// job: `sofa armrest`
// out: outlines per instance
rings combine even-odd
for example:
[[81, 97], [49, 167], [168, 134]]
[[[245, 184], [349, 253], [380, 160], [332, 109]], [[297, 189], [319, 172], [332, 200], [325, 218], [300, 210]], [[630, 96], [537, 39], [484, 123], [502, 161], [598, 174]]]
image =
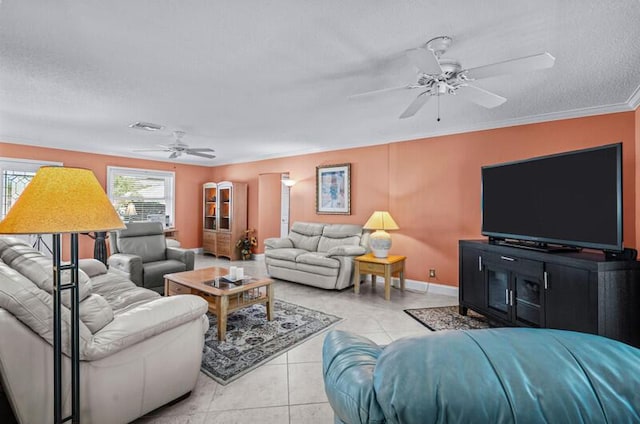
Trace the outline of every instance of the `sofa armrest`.
[[108, 259], [108, 263], [110, 270], [119, 273], [139, 286], [143, 286], [143, 273], [142, 258], [138, 256], [129, 254], [118, 253], [111, 255]]
[[293, 243], [291, 239], [287, 238], [267, 238], [264, 242], [265, 246], [265, 250], [269, 249], [288, 248], [294, 248]]
[[344, 423], [381, 423], [386, 421], [381, 409], [376, 400], [373, 378], [375, 367], [379, 356], [383, 349], [367, 338], [343, 331], [333, 330], [328, 333], [324, 340], [322, 355], [324, 384], [327, 397], [336, 416]]
[[173, 259], [185, 263], [187, 272], [194, 269], [195, 253], [188, 249], [173, 247], [167, 247], [166, 252], [167, 259]]
[[144, 340], [193, 320], [201, 320], [208, 309], [208, 303], [203, 299], [194, 295], [178, 295], [180, 296], [161, 297], [141, 305], [116, 316], [112, 321], [96, 333], [86, 346], [82, 360], [95, 360], [103, 358], [131, 346]]
[[366, 250], [363, 246], [347, 245], [342, 246], [336, 246], [329, 249], [327, 253], [329, 257], [336, 256], [358, 256], [366, 254]]

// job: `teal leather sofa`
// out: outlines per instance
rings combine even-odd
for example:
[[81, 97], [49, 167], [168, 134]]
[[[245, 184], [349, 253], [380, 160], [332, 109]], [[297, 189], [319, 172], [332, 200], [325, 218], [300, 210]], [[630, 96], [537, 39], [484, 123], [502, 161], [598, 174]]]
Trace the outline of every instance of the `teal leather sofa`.
[[363, 337], [342, 331], [332, 331], [326, 337], [323, 348], [323, 367], [325, 390], [335, 414], [335, 423], [520, 423], [640, 423], [640, 350], [619, 342], [594, 335], [551, 329], [502, 328], [482, 330], [441, 331], [418, 337], [400, 339], [383, 348]]

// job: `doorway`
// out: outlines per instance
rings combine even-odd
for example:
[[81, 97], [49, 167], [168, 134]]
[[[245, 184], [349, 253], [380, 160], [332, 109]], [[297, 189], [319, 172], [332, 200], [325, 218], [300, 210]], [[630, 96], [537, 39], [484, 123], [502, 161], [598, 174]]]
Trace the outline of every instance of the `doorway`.
[[[290, 227], [290, 192], [291, 186], [281, 183], [281, 192], [280, 215], [280, 237], [283, 238], [288, 236]], [[281, 176], [281, 182], [285, 180], [289, 180], [289, 174], [284, 172]]]

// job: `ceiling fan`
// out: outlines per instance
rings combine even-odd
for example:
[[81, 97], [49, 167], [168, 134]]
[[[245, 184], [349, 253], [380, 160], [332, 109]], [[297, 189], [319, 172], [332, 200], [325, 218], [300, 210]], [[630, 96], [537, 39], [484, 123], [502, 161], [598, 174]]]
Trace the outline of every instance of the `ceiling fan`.
[[547, 52], [468, 69], [463, 69], [457, 60], [441, 57], [450, 47], [453, 40], [447, 36], [439, 36], [428, 41], [424, 46], [410, 50], [406, 53], [418, 69], [417, 81], [411, 84], [366, 92], [353, 95], [352, 98], [400, 90], [415, 90], [420, 92], [416, 98], [398, 118], [403, 119], [412, 117], [420, 110], [431, 96], [439, 96], [448, 94], [457, 95], [481, 106], [488, 108], [493, 108], [501, 105], [508, 99], [471, 84], [470, 81], [511, 73], [518, 73], [549, 68], [554, 65], [555, 58]]
[[136, 152], [152, 152], [157, 151], [170, 152], [169, 158], [172, 159], [180, 157], [183, 153], [189, 155], [197, 156], [209, 159], [214, 159], [216, 156], [204, 152], [214, 152], [215, 150], [208, 148], [191, 148], [185, 143], [180, 140], [186, 133], [182, 131], [174, 131], [173, 135], [175, 138], [175, 142], [165, 145], [158, 145], [162, 149], [145, 149], [133, 150]]

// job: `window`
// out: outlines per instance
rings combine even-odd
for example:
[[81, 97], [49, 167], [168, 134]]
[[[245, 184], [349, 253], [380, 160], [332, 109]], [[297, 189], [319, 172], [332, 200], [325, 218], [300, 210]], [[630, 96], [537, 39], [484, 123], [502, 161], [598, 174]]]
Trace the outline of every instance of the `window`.
[[124, 221], [158, 221], [171, 228], [174, 224], [174, 211], [175, 173], [171, 172], [115, 167], [107, 167], [107, 193], [117, 212]]
[[[59, 162], [52, 162], [36, 161], [25, 159], [18, 159], [0, 158], [0, 220], [3, 219], [31, 180], [39, 168], [43, 166], [62, 166], [63, 164]], [[50, 234], [45, 235], [17, 235], [17, 237], [22, 238], [44, 253], [50, 256], [51, 252], [49, 246], [52, 246], [52, 238]]]
[[34, 161], [26, 159], [18, 159], [0, 158], [0, 190], [1, 196], [0, 215], [0, 219], [3, 219], [35, 174], [38, 169], [43, 166], [62, 166], [61, 162], [54, 162]]

